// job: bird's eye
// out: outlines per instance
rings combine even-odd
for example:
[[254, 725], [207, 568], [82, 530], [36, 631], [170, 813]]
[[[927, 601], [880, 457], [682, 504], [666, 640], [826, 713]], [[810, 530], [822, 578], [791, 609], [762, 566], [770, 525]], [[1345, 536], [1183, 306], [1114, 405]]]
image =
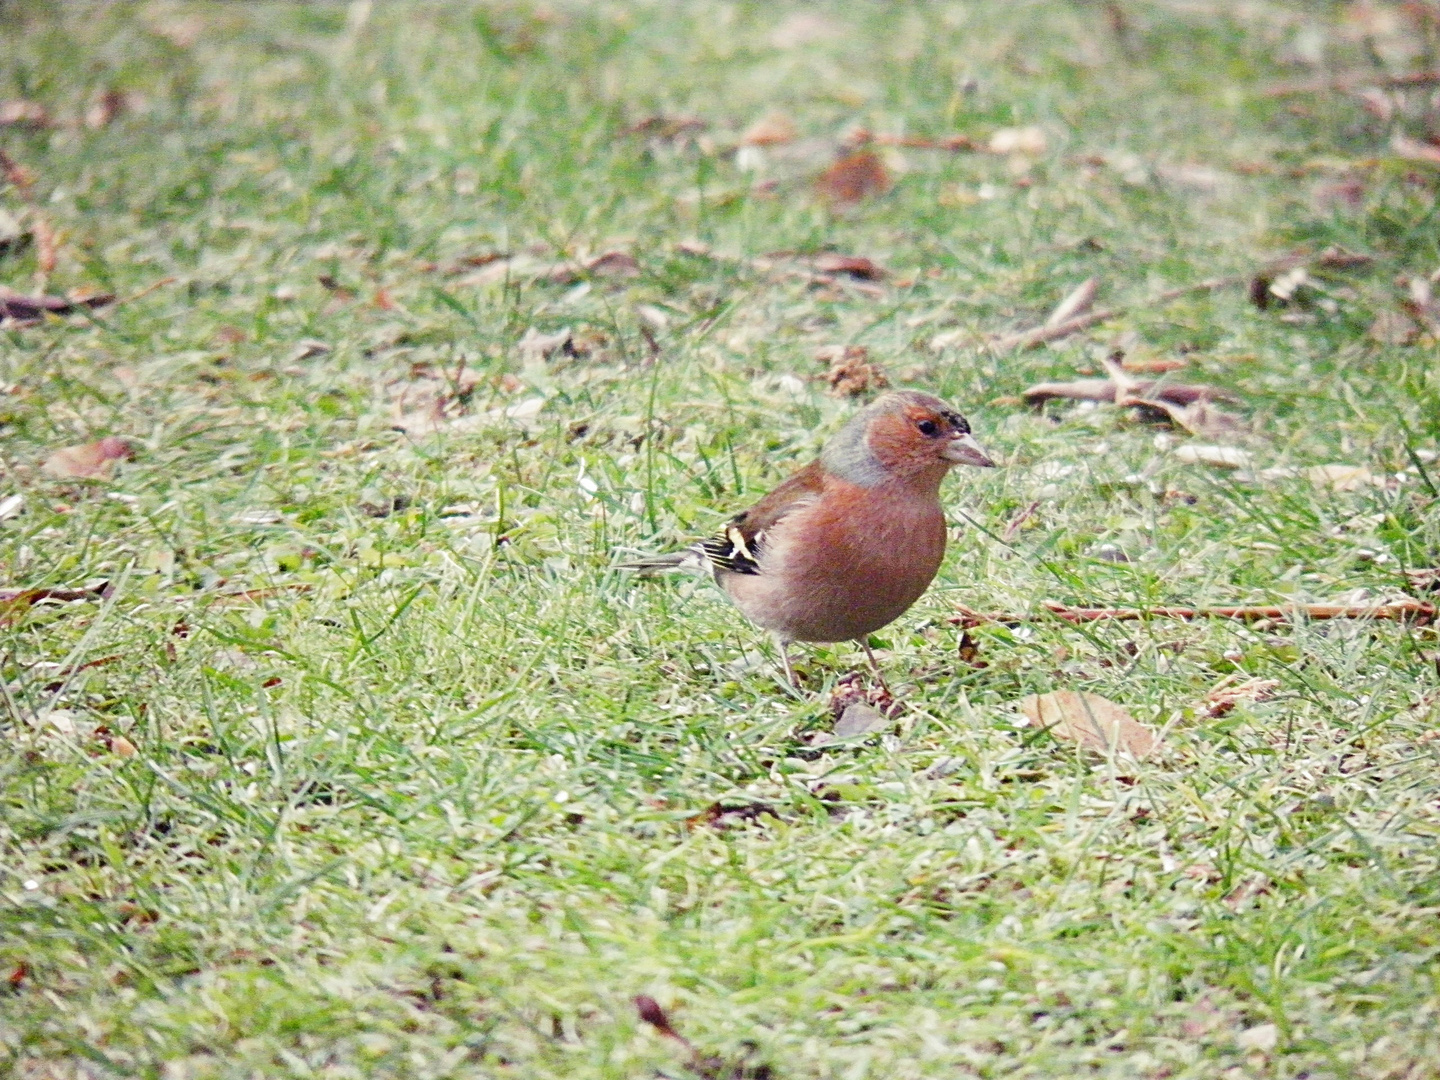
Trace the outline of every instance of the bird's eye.
[[918, 422], [917, 426], [919, 431], [924, 435], [928, 437], [934, 437], [939, 434], [939, 427], [934, 421], [927, 419]]

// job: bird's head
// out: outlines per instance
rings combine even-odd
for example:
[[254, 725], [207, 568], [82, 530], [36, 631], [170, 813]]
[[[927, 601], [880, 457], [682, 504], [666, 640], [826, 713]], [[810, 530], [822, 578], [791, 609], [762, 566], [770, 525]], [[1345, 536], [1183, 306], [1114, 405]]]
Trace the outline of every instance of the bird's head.
[[885, 394], [855, 415], [827, 445], [822, 453], [822, 462], [831, 473], [867, 488], [889, 480], [932, 480], [936, 483], [956, 463], [986, 468], [996, 465], [972, 436], [968, 422], [956, 409], [934, 396], [916, 391], [896, 391]]

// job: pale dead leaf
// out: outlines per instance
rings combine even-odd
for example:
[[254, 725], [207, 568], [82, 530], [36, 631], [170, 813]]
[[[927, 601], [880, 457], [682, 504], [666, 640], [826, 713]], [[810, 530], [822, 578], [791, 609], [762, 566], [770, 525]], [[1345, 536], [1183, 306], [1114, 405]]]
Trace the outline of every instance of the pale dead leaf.
[[108, 477], [116, 462], [133, 457], [133, 449], [124, 438], [109, 436], [94, 442], [60, 449], [51, 453], [41, 465], [42, 472], [57, 479], [97, 478]]
[[1186, 443], [1176, 447], [1172, 452], [1173, 456], [1183, 464], [1201, 464], [1219, 468], [1238, 469], [1247, 467], [1251, 464], [1252, 458], [1248, 451], [1232, 446], [1196, 444]]
[[531, 326], [517, 344], [516, 349], [524, 362], [547, 358], [555, 352], [569, 349], [573, 339], [573, 330], [569, 326], [548, 335]]
[[812, 741], [812, 746], [821, 746], [836, 742], [862, 738], [887, 731], [893, 726], [893, 721], [864, 701], [854, 701], [845, 707], [830, 733], [819, 733]]
[[797, 137], [798, 131], [794, 123], [786, 114], [771, 111], [750, 125], [742, 135], [740, 141], [744, 146], [771, 146], [789, 143]]
[[23, 99], [0, 101], [0, 128], [13, 127], [37, 130], [49, 127], [51, 122], [48, 112], [43, 105], [37, 102]]
[[999, 155], [1012, 155], [1024, 157], [1040, 157], [1047, 151], [1048, 139], [1043, 129], [1037, 126], [1000, 128], [992, 134], [988, 146], [990, 152]]
[[117, 756], [123, 758], [131, 758], [137, 754], [137, 750], [133, 743], [123, 736], [115, 735], [109, 738], [109, 750]]
[[1440, 147], [1432, 143], [1422, 141], [1397, 133], [1391, 140], [1391, 150], [1398, 157], [1404, 160], [1440, 165]]
[[1220, 409], [1207, 401], [1199, 400], [1187, 405], [1181, 406], [1162, 400], [1131, 397], [1124, 404], [1138, 405], [1161, 412], [1177, 425], [1196, 436], [1213, 439], [1232, 438], [1245, 433], [1245, 427], [1237, 416]]
[[778, 49], [789, 49], [834, 39], [842, 34], [842, 28], [824, 15], [814, 12], [801, 11], [789, 15], [772, 30], [769, 36], [770, 45]]
[[1380, 312], [1367, 330], [1367, 336], [1376, 343], [1395, 346], [1407, 346], [1415, 344], [1420, 336], [1420, 328], [1411, 317], [1399, 311], [1388, 310]]
[[1385, 487], [1387, 482], [1385, 477], [1377, 475], [1366, 467], [1334, 463], [1307, 468], [1303, 473], [1315, 487], [1341, 492], [1349, 492], [1368, 487]]
[[1086, 692], [1056, 691], [1044, 694], [1028, 696], [1020, 700], [1019, 707], [1032, 723], [1047, 729], [1055, 736], [1103, 753], [1123, 751], [1137, 758], [1144, 758], [1159, 744], [1158, 736], [1148, 727], [1135, 720], [1124, 707], [1101, 696]]
[[[1117, 385], [1112, 379], [1081, 379], [1068, 382], [1038, 384], [1023, 391], [1022, 396], [1027, 404], [1038, 405], [1053, 399], [1063, 399], [1115, 403], [1117, 395]], [[1161, 401], [1181, 406], [1212, 400], [1231, 400], [1231, 395], [1224, 391], [1207, 385], [1130, 380], [1130, 392], [1148, 402]]]
[[894, 185], [890, 174], [879, 155], [872, 150], [861, 149], [840, 158], [816, 179], [815, 188], [821, 199], [836, 205], [854, 205], [872, 196], [883, 195]]
[[1236, 1038], [1236, 1044], [1239, 1049], [1246, 1051], [1257, 1051], [1261, 1053], [1268, 1053], [1274, 1050], [1278, 1043], [1279, 1034], [1277, 1024], [1267, 1023], [1248, 1028], [1240, 1032]]
[[1091, 309], [1099, 291], [1099, 279], [1092, 276], [1084, 281], [1067, 295], [1045, 321], [1044, 326], [1053, 326], [1085, 313]]

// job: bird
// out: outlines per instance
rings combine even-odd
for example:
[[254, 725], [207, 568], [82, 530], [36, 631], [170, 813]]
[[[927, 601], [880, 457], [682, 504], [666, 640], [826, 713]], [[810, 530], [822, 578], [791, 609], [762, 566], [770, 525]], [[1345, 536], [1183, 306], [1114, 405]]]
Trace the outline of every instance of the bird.
[[651, 572], [693, 566], [704, 567], [745, 617], [774, 636], [788, 683], [800, 688], [788, 651], [791, 643], [857, 641], [877, 678], [886, 685], [867, 638], [900, 616], [925, 592], [940, 567], [948, 530], [938, 492], [946, 475], [957, 464], [989, 469], [996, 465], [974, 437], [966, 417], [941, 399], [914, 389], [887, 392], [853, 415], [825, 445], [817, 459], [799, 470], [749, 508], [733, 516], [717, 534], [686, 549], [619, 565], [621, 569]]

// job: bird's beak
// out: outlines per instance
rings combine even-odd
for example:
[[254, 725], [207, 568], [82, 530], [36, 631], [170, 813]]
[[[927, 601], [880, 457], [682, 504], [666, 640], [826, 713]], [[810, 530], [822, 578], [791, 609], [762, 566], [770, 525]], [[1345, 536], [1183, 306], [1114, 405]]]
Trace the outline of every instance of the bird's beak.
[[941, 450], [941, 457], [950, 462], [985, 468], [995, 467], [995, 462], [991, 459], [970, 434], [967, 433], [950, 439]]

